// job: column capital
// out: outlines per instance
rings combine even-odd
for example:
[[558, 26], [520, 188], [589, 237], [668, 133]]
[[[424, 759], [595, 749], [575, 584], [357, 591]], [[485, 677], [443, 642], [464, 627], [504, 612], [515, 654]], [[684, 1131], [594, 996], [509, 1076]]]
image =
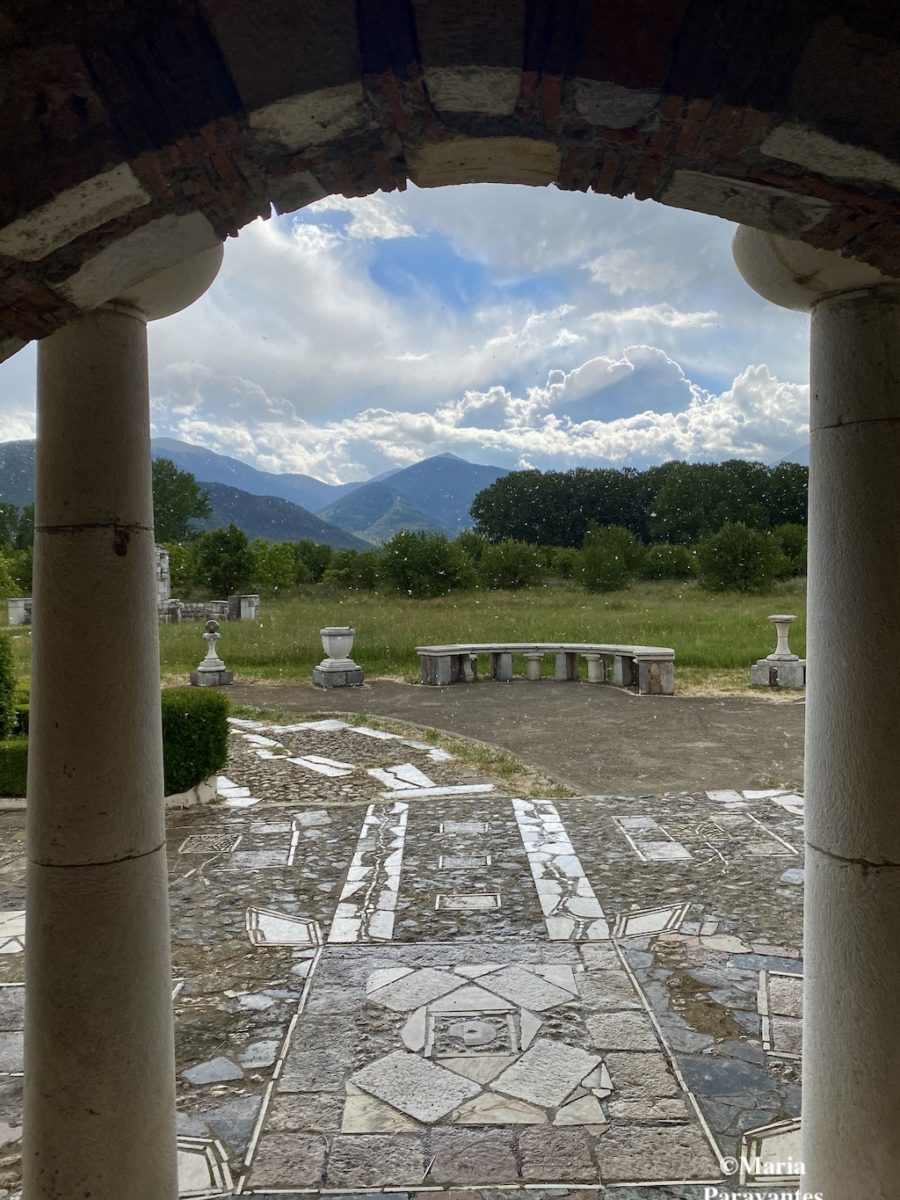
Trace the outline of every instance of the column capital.
[[184, 260], [175, 266], [153, 274], [122, 292], [109, 303], [115, 306], [125, 305], [138, 311], [148, 321], [154, 321], [174, 314], [186, 308], [197, 300], [210, 286], [218, 274], [224, 255], [223, 246], [219, 245]]
[[732, 251], [738, 269], [749, 286], [767, 300], [786, 308], [810, 312], [820, 301], [851, 292], [895, 289], [900, 291], [900, 280], [883, 275], [877, 268], [832, 251], [819, 249], [798, 241], [741, 225], [733, 238]]

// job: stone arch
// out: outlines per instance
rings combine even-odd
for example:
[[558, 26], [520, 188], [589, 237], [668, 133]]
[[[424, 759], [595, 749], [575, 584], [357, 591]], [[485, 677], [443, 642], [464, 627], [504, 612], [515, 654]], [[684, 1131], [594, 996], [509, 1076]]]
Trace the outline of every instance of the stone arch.
[[258, 216], [293, 211], [329, 194], [359, 196], [382, 190], [478, 181], [516, 182], [636, 197], [706, 212], [850, 254], [891, 274], [900, 274], [900, 137], [900, 19], [886, 17], [884, 6], [802, 0], [771, 6], [691, 0], [570, 0], [303, 0], [179, 0], [142, 4], [89, 0], [61, 15], [56, 5], [30, 5], [0, 20], [4, 48], [0, 88], [8, 121], [0, 130], [5, 175], [0, 190], [0, 359], [150, 275], [221, 241]]

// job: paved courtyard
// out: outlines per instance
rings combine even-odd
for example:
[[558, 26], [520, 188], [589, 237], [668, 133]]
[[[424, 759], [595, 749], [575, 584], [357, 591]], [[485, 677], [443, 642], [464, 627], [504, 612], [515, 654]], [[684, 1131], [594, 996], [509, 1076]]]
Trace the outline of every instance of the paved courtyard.
[[[785, 787], [727, 788], [632, 795], [587, 794], [565, 799], [519, 798], [433, 744], [335, 720], [301, 720], [288, 726], [235, 721], [218, 805], [170, 812], [169, 840], [177, 1049], [180, 1176], [184, 1196], [403, 1193], [473, 1188], [496, 1200], [524, 1189], [538, 1198], [605, 1188], [617, 1198], [701, 1197], [711, 1182], [730, 1192], [754, 1174], [733, 1169], [731, 1158], [755, 1160], [760, 1183], [789, 1178], [798, 1155], [803, 800]], [[22, 1078], [24, 813], [0, 813], [0, 1193], [18, 1194]]]

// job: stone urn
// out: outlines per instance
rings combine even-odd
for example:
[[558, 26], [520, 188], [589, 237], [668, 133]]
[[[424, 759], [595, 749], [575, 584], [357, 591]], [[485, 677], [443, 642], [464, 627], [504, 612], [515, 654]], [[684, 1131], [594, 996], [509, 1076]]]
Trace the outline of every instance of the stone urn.
[[364, 679], [363, 671], [350, 657], [356, 631], [351, 627], [343, 627], [327, 627], [320, 630], [323, 648], [327, 657], [313, 670], [313, 683], [320, 687], [360, 686]]
[[322, 644], [327, 659], [338, 660], [346, 660], [350, 658], [356, 631], [351, 627], [327, 627], [320, 630]]

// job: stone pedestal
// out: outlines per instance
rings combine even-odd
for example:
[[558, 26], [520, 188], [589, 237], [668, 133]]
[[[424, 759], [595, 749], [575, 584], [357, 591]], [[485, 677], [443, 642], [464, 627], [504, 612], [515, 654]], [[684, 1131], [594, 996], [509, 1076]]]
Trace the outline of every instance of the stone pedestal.
[[196, 670], [190, 673], [190, 682], [192, 686], [212, 687], [227, 685], [233, 683], [233, 674], [226, 667], [224, 662], [218, 657], [217, 644], [221, 635], [218, 632], [218, 622], [210, 619], [206, 624], [206, 632], [203, 636], [208, 646], [207, 654]]
[[773, 653], [751, 665], [751, 686], [764, 686], [797, 688], [806, 686], [806, 662], [790, 651], [789, 642], [789, 629], [791, 624], [796, 621], [796, 615], [771, 615], [768, 619], [775, 625], [777, 637], [776, 649]]
[[751, 286], [775, 303], [812, 311], [811, 332], [808, 659], [813, 675], [807, 695], [806, 758], [806, 870], [802, 1148], [804, 1168], [800, 1191], [834, 1200], [895, 1197], [900, 1176], [900, 1145], [896, 1132], [900, 1095], [898, 995], [900, 991], [900, 811], [896, 798], [900, 771], [900, 729], [900, 560], [897, 553], [900, 517], [900, 283], [883, 278], [874, 268], [757, 231], [740, 229], [735, 240], [735, 259]]
[[760, 687], [764, 686], [775, 687], [802, 688], [806, 686], [806, 661], [798, 658], [788, 661], [779, 661], [769, 657], [758, 661], [751, 665], [751, 686]]
[[326, 658], [314, 669], [312, 679], [314, 684], [324, 688], [354, 686], [360, 686], [364, 681], [364, 672], [352, 659], [330, 659]]
[[326, 627], [319, 631], [326, 657], [313, 671], [312, 681], [314, 685], [326, 688], [352, 686], [360, 686], [364, 681], [364, 674], [361, 668], [349, 657], [355, 637], [355, 630], [351, 627]]

